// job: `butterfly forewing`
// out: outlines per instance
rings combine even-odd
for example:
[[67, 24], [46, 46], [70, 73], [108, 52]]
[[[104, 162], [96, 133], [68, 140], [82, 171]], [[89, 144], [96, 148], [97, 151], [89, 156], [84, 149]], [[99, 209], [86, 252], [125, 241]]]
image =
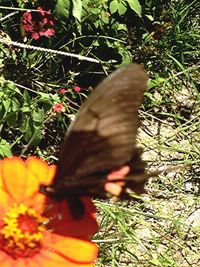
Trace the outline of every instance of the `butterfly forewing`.
[[[66, 193], [71, 192], [73, 186], [77, 192], [76, 187], [82, 187], [84, 190], [84, 180], [92, 179], [92, 174], [95, 180], [95, 174], [104, 172], [120, 166], [132, 160], [136, 147], [136, 138], [137, 130], [139, 125], [138, 112], [143, 96], [143, 94], [146, 89], [147, 76], [143, 70], [141, 65], [133, 64], [116, 71], [103, 81], [90, 95], [81, 108], [75, 120], [70, 127], [66, 135], [61, 153], [55, 178], [52, 185], [57, 190], [61, 187]], [[92, 184], [86, 191], [92, 191]], [[96, 179], [99, 177], [99, 184], [101, 178], [97, 174]]]

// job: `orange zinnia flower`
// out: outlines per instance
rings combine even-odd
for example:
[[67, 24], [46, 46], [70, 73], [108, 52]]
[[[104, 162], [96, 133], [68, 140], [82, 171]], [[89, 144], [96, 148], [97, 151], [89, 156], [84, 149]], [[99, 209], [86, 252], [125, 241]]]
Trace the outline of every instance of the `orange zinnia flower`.
[[[55, 166], [49, 166], [46, 162], [30, 156], [26, 161], [16, 157], [4, 159], [0, 161], [0, 258], [0, 267], [23, 267], [27, 266], [32, 267], [52, 267], [56, 266], [63, 267], [76, 267], [80, 266], [87, 267], [91, 267], [97, 255], [97, 246], [87, 239], [91, 236], [99, 229], [95, 217], [95, 208], [89, 198], [82, 198], [85, 205], [85, 215], [79, 220], [74, 220], [70, 213], [66, 201], [58, 201], [60, 202], [51, 201], [51, 205], [44, 207], [47, 202], [47, 197], [39, 193], [38, 189], [41, 183], [49, 184], [55, 173]], [[46, 209], [46, 213], [50, 217], [44, 217], [43, 210]]]

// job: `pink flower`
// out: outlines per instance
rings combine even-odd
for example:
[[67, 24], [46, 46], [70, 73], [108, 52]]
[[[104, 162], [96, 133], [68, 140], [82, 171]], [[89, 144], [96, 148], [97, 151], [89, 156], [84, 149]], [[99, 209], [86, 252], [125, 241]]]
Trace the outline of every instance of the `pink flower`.
[[61, 88], [59, 91], [59, 93], [64, 95], [66, 93], [66, 89], [65, 88]]
[[75, 86], [74, 89], [76, 92], [80, 92], [81, 90], [82, 89], [78, 86]]
[[53, 27], [55, 22], [54, 19], [54, 18], [50, 11], [44, 11], [42, 7], [38, 7], [38, 11], [40, 12], [34, 12], [27, 11], [23, 14], [22, 19], [22, 25], [23, 29], [27, 35], [31, 35], [32, 38], [36, 40], [43, 36], [49, 37], [54, 35], [55, 33], [54, 29], [51, 27]]
[[54, 104], [53, 108], [52, 108], [54, 112], [60, 113], [65, 111], [65, 109], [63, 105], [64, 104], [59, 103], [55, 103], [57, 104]]
[[54, 29], [48, 29], [44, 31], [42, 31], [38, 34], [40, 34], [40, 36], [44, 36], [49, 37], [54, 35], [55, 33]]

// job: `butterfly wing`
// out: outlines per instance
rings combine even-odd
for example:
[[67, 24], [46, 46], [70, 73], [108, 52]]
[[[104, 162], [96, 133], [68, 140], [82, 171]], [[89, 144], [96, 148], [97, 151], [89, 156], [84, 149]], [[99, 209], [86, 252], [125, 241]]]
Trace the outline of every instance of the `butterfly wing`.
[[[58, 194], [60, 190], [66, 193], [77, 192], [81, 194], [79, 191], [90, 193], [98, 183], [96, 182], [94, 174], [98, 173], [96, 179], [100, 180], [100, 176], [110, 170], [131, 161], [136, 150], [136, 140], [137, 130], [139, 125], [138, 112], [143, 96], [144, 91], [146, 90], [147, 77], [141, 65], [131, 64], [116, 71], [105, 79], [91, 94], [79, 111], [75, 120], [70, 127], [66, 135], [60, 157], [56, 174], [52, 186]], [[85, 191], [85, 184], [90, 188]], [[91, 179], [94, 175], [94, 180]]]

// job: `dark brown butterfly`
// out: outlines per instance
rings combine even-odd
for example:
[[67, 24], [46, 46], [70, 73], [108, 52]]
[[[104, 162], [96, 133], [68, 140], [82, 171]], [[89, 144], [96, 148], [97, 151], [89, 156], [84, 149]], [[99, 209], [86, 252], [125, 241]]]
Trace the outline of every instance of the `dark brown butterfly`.
[[138, 193], [144, 192], [144, 185], [149, 175], [145, 173], [145, 164], [141, 159], [142, 150], [136, 147], [136, 137], [139, 124], [138, 112], [146, 87], [147, 77], [141, 65], [133, 64], [117, 70], [103, 81], [91, 94], [81, 108], [75, 120], [70, 127], [66, 135], [59, 160], [56, 174], [52, 184], [49, 186], [41, 186], [41, 191], [59, 200], [65, 198], [68, 202], [71, 211], [74, 218], [79, 218], [83, 215], [84, 209], [80, 197], [85, 195], [106, 198], [108, 195], [105, 189], [105, 184], [108, 182], [107, 177], [112, 170], [124, 165], [130, 166], [131, 170], [127, 179], [119, 177], [114, 182], [124, 181], [119, 198], [127, 198], [126, 187]]

